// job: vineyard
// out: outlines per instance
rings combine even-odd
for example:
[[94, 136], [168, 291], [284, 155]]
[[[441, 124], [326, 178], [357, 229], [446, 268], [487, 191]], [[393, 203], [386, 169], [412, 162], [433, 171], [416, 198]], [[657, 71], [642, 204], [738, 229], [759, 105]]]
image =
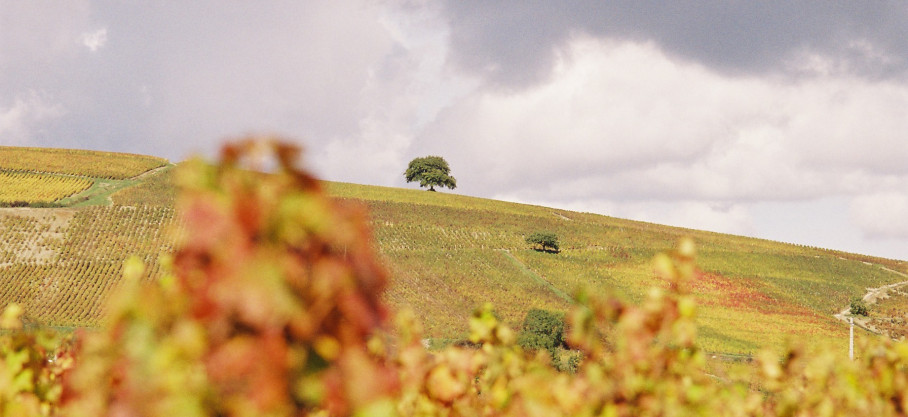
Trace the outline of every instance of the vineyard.
[[[563, 284], [542, 263], [517, 249], [482, 250], [485, 241], [510, 242], [508, 236], [447, 224], [432, 234], [467, 241], [434, 249], [411, 249], [410, 230], [395, 237], [391, 252], [416, 252], [398, 272], [416, 268], [419, 276], [441, 275], [428, 286], [448, 285], [428, 295], [404, 293], [404, 297], [442, 297], [472, 285], [490, 289], [487, 298], [504, 297], [508, 292], [537, 293], [522, 308], [539, 298], [552, 305], [572, 300], [564, 315], [545, 313], [552, 319], [536, 330], [559, 329], [564, 355], [520, 343], [523, 333], [504, 323], [499, 307], [489, 303], [476, 308], [464, 319], [469, 328], [462, 343], [427, 350], [419, 311], [389, 312], [387, 285], [395, 285], [376, 255], [365, 214], [352, 205], [325, 196], [312, 176], [292, 165], [295, 147], [271, 142], [281, 164], [276, 174], [265, 176], [241, 168], [242, 156], [262, 149], [251, 141], [231, 145], [221, 166], [190, 163], [189, 193], [180, 197], [180, 234], [167, 267], [150, 266], [138, 259], [72, 263], [72, 275], [53, 272], [50, 263], [31, 262], [22, 275], [40, 277], [0, 288], [3, 295], [27, 294], [29, 300], [4, 306], [0, 319], [0, 416], [165, 416], [579, 416], [904, 416], [908, 406], [908, 344], [884, 338], [858, 337], [853, 361], [839, 350], [817, 345], [809, 319], [796, 329], [810, 340], [765, 347], [747, 359], [721, 363], [699, 340], [725, 328], [704, 328], [700, 313], [718, 305], [745, 322], [761, 315], [816, 315], [809, 305], [771, 297], [771, 283], [758, 277], [734, 278], [698, 267], [699, 248], [690, 237], [679, 239], [674, 249], [663, 251], [641, 265], [649, 272], [637, 276], [652, 285], [639, 302], [627, 302], [637, 290], [628, 284], [625, 297], [608, 296], [591, 287], [566, 298], [553, 284]], [[57, 224], [48, 228], [24, 218], [7, 222], [20, 233], [43, 234], [53, 249], [57, 241], [101, 225], [86, 217], [153, 225], [174, 216], [167, 210], [112, 207], [60, 216], [45, 215]], [[70, 333], [32, 326], [36, 313], [61, 320], [88, 320], [103, 313], [107, 316], [95, 330]], [[584, 248], [584, 262], [636, 263], [637, 252], [605, 245], [597, 252]], [[777, 259], [820, 251], [746, 240], [729, 243], [776, 252]], [[455, 264], [471, 260], [484, 268], [465, 278]], [[122, 268], [122, 280], [113, 283], [93, 278]], [[79, 300], [107, 298], [112, 286], [120, 288], [108, 303], [94, 304]], [[80, 306], [62, 315], [47, 307], [56, 304]], [[721, 236], [700, 235], [707, 246], [724, 240]], [[659, 228], [641, 224], [639, 228], [659, 235]], [[401, 224], [373, 216], [372, 223]], [[522, 274], [539, 286], [517, 282]], [[747, 269], [747, 261], [724, 266]], [[785, 271], [782, 264], [770, 269], [774, 275]], [[438, 265], [421, 263], [427, 257], [440, 261]], [[117, 226], [104, 231], [127, 233]], [[127, 247], [140, 253], [149, 247]], [[846, 265], [829, 267], [839, 273]], [[824, 270], [811, 279], [822, 280]]]
[[90, 178], [26, 172], [18, 172], [0, 171], [0, 204], [9, 204], [18, 202], [29, 203], [35, 202], [44, 203], [49, 203], [80, 192], [90, 187], [94, 183]]
[[[464, 338], [468, 330], [463, 319], [477, 306], [490, 301], [505, 323], [517, 328], [527, 310], [537, 308], [566, 311], [571, 304], [557, 294], [572, 294], [581, 287], [597, 294], [610, 294], [633, 303], [645, 300], [650, 288], [666, 286], [651, 270], [650, 261], [657, 253], [670, 249], [682, 236], [692, 236], [700, 249], [694, 295], [701, 307], [697, 320], [701, 331], [700, 346], [712, 352], [751, 354], [766, 346], [782, 346], [795, 335], [810, 337], [814, 345], [836, 345], [838, 350], [846, 349], [847, 328], [831, 317], [853, 298], [864, 293], [864, 289], [902, 280], [900, 276], [879, 268], [883, 265], [905, 271], [907, 263], [761, 240], [617, 219], [604, 216], [446, 194], [329, 182], [328, 192], [340, 198], [364, 202], [370, 209], [376, 245], [394, 276], [385, 298], [397, 308], [409, 307], [417, 310], [428, 337], [447, 340]], [[559, 255], [533, 251], [523, 238], [533, 230], [555, 230], [563, 247]]]
[[0, 204], [11, 206], [51, 203], [64, 207], [32, 209], [21, 207], [0, 209], [0, 238], [4, 243], [0, 253], [0, 305], [16, 303], [27, 310], [24, 320], [29, 324], [71, 327], [96, 327], [102, 321], [104, 304], [121, 280], [123, 263], [130, 257], [137, 257], [148, 265], [150, 278], [158, 277], [161, 257], [172, 251], [172, 238], [167, 234], [173, 218], [173, 189], [170, 173], [165, 160], [146, 156], [70, 150], [0, 147]]
[[163, 166], [169, 163], [165, 159], [141, 155], [107, 152], [66, 149], [11, 147], [0, 146], [0, 170], [7, 171], [18, 171], [65, 174], [78, 176], [109, 179], [125, 179], [133, 177], [155, 168]]
[[98, 326], [103, 316], [103, 306], [110, 294], [120, 281], [124, 261], [134, 255], [149, 265], [150, 277], [159, 276], [160, 256], [171, 251], [171, 240], [167, 235], [168, 226], [172, 223], [173, 209], [156, 207], [97, 206], [80, 209], [32, 209], [45, 212], [37, 216], [19, 211], [0, 212], [0, 221], [4, 227], [0, 231], [0, 239], [6, 242], [0, 266], [0, 304], [16, 303], [27, 309], [26, 322], [59, 326]]
[[173, 178], [174, 169], [171, 167], [167, 167], [154, 174], [142, 179], [142, 181], [133, 186], [125, 188], [111, 195], [111, 199], [114, 205], [139, 206], [173, 207], [175, 202], [176, 194], [176, 189], [174, 185]]
[[160, 174], [133, 180], [112, 179], [136, 176], [161, 165], [160, 159], [130, 155], [61, 150], [15, 148], [0, 148], [0, 160], [4, 160], [0, 174], [0, 202], [51, 203], [72, 207], [35, 209], [22, 207], [0, 209], [0, 238], [4, 243], [0, 256], [0, 305], [16, 303], [27, 310], [24, 320], [27, 324], [72, 327], [97, 327], [102, 320], [105, 303], [121, 280], [123, 264], [129, 257], [137, 257], [149, 266], [149, 277], [158, 277], [161, 256], [172, 251], [171, 239], [167, 233], [174, 215], [172, 204], [111, 204], [110, 192], [120, 190], [117, 194], [158, 182]]
[[[579, 290], [611, 295], [632, 304], [644, 301], [652, 288], [669, 285], [652, 272], [651, 261], [656, 254], [671, 249], [683, 235], [692, 237], [699, 247], [699, 272], [694, 276], [692, 296], [698, 301], [699, 346], [709, 351], [750, 355], [766, 346], [781, 347], [795, 334], [810, 337], [816, 345], [833, 344], [840, 350], [848, 329], [830, 316], [866, 289], [901, 280], [899, 276], [880, 268], [881, 264], [895, 270], [907, 270], [905, 262], [693, 230], [681, 229], [596, 215], [449, 194], [339, 183], [323, 183], [328, 193], [339, 200], [368, 207], [376, 250], [393, 277], [383, 298], [395, 309], [416, 309], [426, 336], [434, 342], [462, 340], [468, 332], [467, 318], [476, 307], [491, 302], [504, 323], [517, 329], [529, 309], [570, 310], [572, 296]], [[174, 250], [169, 230], [174, 223], [176, 194], [173, 180], [179, 168], [155, 165], [160, 161], [121, 154], [102, 155], [133, 160], [133, 169], [126, 174], [146, 173], [123, 180], [97, 178], [83, 198], [59, 200], [69, 207], [48, 209], [0, 208], [0, 237], [5, 243], [0, 255], [0, 306], [14, 301], [26, 307], [27, 322], [63, 326], [98, 326], [104, 301], [119, 284], [123, 261], [134, 255], [149, 266], [151, 278], [160, 274], [161, 256]], [[550, 230], [558, 234], [562, 252], [555, 254], [533, 251], [524, 238], [534, 230]], [[10, 173], [10, 178], [48, 175], [58, 178], [81, 178], [61, 174]], [[31, 150], [40, 154], [22, 160], [48, 158], [59, 150]], [[2, 148], [3, 153], [25, 152], [16, 148]], [[79, 152], [59, 149], [63, 154]]]

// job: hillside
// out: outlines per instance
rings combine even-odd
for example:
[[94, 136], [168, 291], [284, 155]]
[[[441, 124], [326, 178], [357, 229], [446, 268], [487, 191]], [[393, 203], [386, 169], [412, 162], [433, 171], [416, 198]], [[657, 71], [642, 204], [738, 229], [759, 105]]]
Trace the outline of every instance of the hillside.
[[[763, 346], [780, 346], [792, 335], [807, 337], [815, 344], [836, 343], [846, 350], [847, 327], [831, 316], [869, 288], [905, 280], [897, 272], [908, 272], [908, 263], [761, 240], [625, 220], [611, 217], [441, 193], [330, 182], [325, 184], [332, 196], [368, 207], [374, 228], [375, 245], [391, 273], [392, 283], [386, 299], [394, 306], [414, 309], [422, 320], [428, 336], [440, 340], [461, 338], [467, 331], [466, 319], [476, 307], [489, 301], [504, 320], [516, 328], [531, 307], [566, 311], [577, 288], [597, 293], [611, 293], [631, 301], [641, 301], [651, 287], [666, 286], [652, 273], [651, 260], [656, 253], [672, 248], [682, 236], [693, 236], [698, 246], [700, 271], [692, 285], [700, 306], [698, 320], [701, 346], [712, 352], [750, 353]], [[0, 149], [0, 172], [47, 176], [47, 183], [59, 177], [75, 178], [92, 183], [68, 197], [51, 201], [55, 208], [0, 208], [0, 238], [6, 243], [0, 252], [0, 306], [15, 301], [23, 304], [31, 323], [59, 326], [97, 326], [102, 317], [104, 300], [119, 282], [122, 262], [132, 253], [150, 265], [152, 277], [159, 272], [159, 253], [170, 250], [167, 228], [173, 223], [173, 166], [158, 158], [88, 152], [73, 161], [84, 165], [60, 166], [43, 161], [38, 169], [3, 164], [4, 151], [20, 158], [58, 158], [54, 150]], [[552, 231], [559, 235], [563, 250], [556, 254], [533, 251], [523, 238], [536, 231]], [[98, 167], [132, 166], [117, 173], [98, 171]], [[125, 164], [104, 163], [106, 157], [122, 160]]]
[[[466, 332], [464, 318], [478, 305], [490, 301], [505, 321], [517, 326], [528, 308], [567, 309], [567, 297], [580, 287], [596, 293], [610, 293], [639, 302], [651, 287], [664, 286], [651, 271], [651, 260], [656, 253], [671, 249], [682, 236], [692, 236], [698, 244], [700, 273], [692, 286], [699, 302], [700, 344], [708, 350], [722, 352], [754, 352], [758, 347], [780, 345], [793, 335], [807, 337], [814, 343], [837, 343], [846, 348], [847, 327], [831, 317], [853, 298], [863, 295], [866, 288], [904, 280], [902, 276], [881, 268], [905, 271], [908, 263], [755, 239], [618, 219], [605, 216], [416, 190], [331, 183], [327, 190], [338, 197], [366, 202], [372, 215], [376, 243], [394, 276], [389, 298], [393, 305], [413, 307], [423, 319], [429, 336], [454, 339]], [[524, 242], [524, 236], [539, 230], [554, 231], [563, 243], [559, 254], [537, 252]]]
[[[25, 321], [36, 324], [59, 326], [97, 326], [103, 314], [104, 302], [119, 282], [123, 263], [131, 254], [143, 259], [154, 273], [158, 270], [160, 254], [171, 249], [165, 230], [173, 218], [172, 202], [156, 205], [152, 194], [145, 193], [142, 203], [128, 197], [168, 176], [171, 165], [164, 159], [140, 155], [58, 149], [0, 147], [0, 179], [19, 185], [17, 194], [0, 193], [0, 204], [15, 207], [0, 208], [0, 238], [4, 243], [0, 250], [0, 304], [19, 303], [26, 309]], [[49, 190], [57, 190], [53, 198], [41, 197]], [[66, 190], [67, 181], [79, 184]]]

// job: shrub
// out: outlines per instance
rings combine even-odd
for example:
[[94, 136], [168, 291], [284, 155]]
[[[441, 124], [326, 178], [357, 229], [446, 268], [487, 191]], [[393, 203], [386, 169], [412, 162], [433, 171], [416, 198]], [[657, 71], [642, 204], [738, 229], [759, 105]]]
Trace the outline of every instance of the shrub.
[[850, 307], [850, 314], [855, 315], [868, 316], [869, 312], [867, 304], [860, 298], [856, 298], [851, 300]]
[[527, 313], [523, 322], [522, 329], [518, 336], [518, 345], [525, 349], [532, 350], [536, 350], [543, 349], [549, 351], [554, 358], [556, 348], [563, 347], [565, 343], [564, 336], [565, 325], [563, 313], [539, 309], [532, 309]]

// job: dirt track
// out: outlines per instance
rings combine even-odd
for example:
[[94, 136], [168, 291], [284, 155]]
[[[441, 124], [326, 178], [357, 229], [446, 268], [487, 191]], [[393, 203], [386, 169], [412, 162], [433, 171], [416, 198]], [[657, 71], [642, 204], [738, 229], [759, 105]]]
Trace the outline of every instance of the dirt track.
[[[887, 292], [892, 289], [908, 286], [908, 281], [902, 281], [875, 288], [867, 288], [867, 293], [861, 298], [865, 303], [869, 305], [875, 304], [879, 299], [888, 297]], [[881, 332], [869, 323], [869, 317], [853, 316], [855, 324], [875, 333]], [[836, 318], [848, 324], [850, 310], [850, 306], [846, 306], [843, 310], [833, 316]], [[880, 268], [908, 279], [908, 274], [907, 274], [884, 267]]]

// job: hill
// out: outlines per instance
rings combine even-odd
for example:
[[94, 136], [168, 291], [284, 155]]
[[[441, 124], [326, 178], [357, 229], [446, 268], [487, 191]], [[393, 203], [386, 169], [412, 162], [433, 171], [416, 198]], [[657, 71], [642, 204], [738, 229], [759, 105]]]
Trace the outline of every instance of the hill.
[[[123, 263], [131, 254], [146, 261], [154, 273], [159, 267], [160, 254], [171, 249], [165, 231], [173, 217], [172, 199], [162, 204], [153, 204], [162, 197], [140, 193], [169, 175], [172, 165], [162, 158], [129, 154], [59, 149], [0, 147], [0, 185], [5, 181], [17, 186], [18, 194], [0, 193], [0, 203], [10, 208], [0, 208], [0, 238], [4, 243], [0, 250], [0, 304], [19, 303], [26, 309], [25, 321], [36, 324], [59, 326], [98, 326], [106, 299], [119, 282]], [[44, 197], [49, 190], [57, 190], [55, 195]]]
[[[611, 293], [638, 303], [651, 288], [667, 285], [652, 273], [651, 260], [655, 254], [672, 248], [682, 236], [692, 236], [698, 245], [700, 270], [692, 284], [699, 303], [700, 345], [713, 352], [750, 353], [763, 346], [781, 346], [791, 335], [805, 336], [819, 344], [836, 343], [846, 350], [847, 327], [832, 317], [852, 299], [863, 295], [866, 289], [905, 280], [898, 272], [906, 272], [908, 263], [755, 239], [625, 220], [604, 216], [441, 193], [330, 182], [325, 187], [337, 198], [367, 206], [372, 220], [376, 247], [391, 272], [392, 284], [386, 298], [393, 306], [413, 308], [422, 320], [428, 336], [439, 341], [461, 338], [467, 332], [466, 319], [476, 307], [490, 301], [502, 319], [516, 328], [531, 307], [566, 311], [577, 288], [599, 293]], [[69, 197], [51, 202], [64, 207], [36, 209], [18, 208], [0, 209], [0, 239], [7, 243], [0, 252], [0, 306], [15, 301], [24, 304], [29, 320], [46, 326], [96, 326], [103, 315], [103, 302], [119, 281], [122, 262], [133, 253], [150, 265], [154, 276], [159, 267], [159, 254], [170, 250], [166, 230], [173, 221], [173, 169], [166, 161], [150, 158], [121, 176], [75, 167], [58, 167], [53, 171], [16, 169], [31, 174], [71, 176], [91, 180], [93, 185]], [[524, 236], [537, 231], [554, 231], [563, 243], [560, 254], [537, 252], [524, 242]], [[105, 156], [123, 158], [123, 154], [108, 155], [87, 153], [101, 166]], [[51, 151], [41, 151], [43, 157], [53, 158]]]
[[[656, 253], [672, 249], [682, 236], [692, 236], [697, 243], [699, 272], [692, 284], [700, 306], [698, 320], [701, 345], [708, 350], [722, 352], [752, 352], [763, 346], [782, 345], [790, 336], [806, 336], [816, 343], [840, 343], [847, 338], [847, 327], [832, 317], [852, 298], [862, 296], [867, 288], [905, 280], [888, 269], [905, 272], [904, 262], [736, 236], [650, 224], [591, 214], [423, 191], [332, 183], [328, 192], [341, 198], [365, 201], [372, 214], [376, 242], [394, 277], [389, 297], [394, 305], [410, 305], [423, 317], [429, 335], [441, 338], [457, 337], [466, 331], [463, 319], [473, 307], [489, 301], [507, 322], [518, 325], [529, 308], [566, 310], [569, 302], [565, 296], [580, 288], [614, 294], [632, 301], [640, 301], [651, 287], [665, 286], [652, 274], [651, 261]], [[562, 243], [562, 252], [555, 254], [534, 251], [524, 241], [524, 236], [540, 229], [556, 232]]]

